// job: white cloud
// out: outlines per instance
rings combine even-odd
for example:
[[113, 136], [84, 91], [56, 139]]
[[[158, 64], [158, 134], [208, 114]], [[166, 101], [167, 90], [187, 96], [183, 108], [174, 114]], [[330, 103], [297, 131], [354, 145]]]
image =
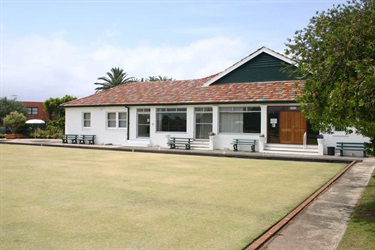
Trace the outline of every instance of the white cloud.
[[176, 79], [193, 79], [208, 76], [223, 70], [253, 51], [245, 51], [246, 47], [243, 41], [239, 39], [224, 37], [217, 37], [199, 40], [184, 47], [180, 47], [165, 45], [158, 47], [142, 44], [134, 48], [116, 47], [108, 45], [100, 46], [89, 45], [82, 47], [75, 46], [64, 38], [64, 34], [60, 33], [48, 37], [36, 36], [27, 37], [17, 40], [11, 40], [3, 38], [1, 77], [1, 96], [8, 96], [17, 95], [19, 100], [26, 101], [43, 101], [51, 97], [61, 97], [67, 94], [79, 97], [83, 97], [94, 93], [94, 83], [99, 76], [103, 76], [113, 67], [121, 67], [131, 76], [140, 78], [152, 75], [159, 75], [172, 77]]

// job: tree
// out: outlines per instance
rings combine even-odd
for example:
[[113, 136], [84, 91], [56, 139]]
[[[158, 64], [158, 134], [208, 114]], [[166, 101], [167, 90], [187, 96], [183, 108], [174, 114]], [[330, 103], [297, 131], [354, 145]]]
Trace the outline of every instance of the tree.
[[[331, 9], [323, 12], [317, 12], [316, 16], [312, 17], [307, 27], [302, 30], [297, 31], [292, 39], [288, 39], [286, 54], [299, 63], [293, 73], [298, 76], [307, 78], [305, 85], [301, 90], [303, 95], [297, 99], [301, 104], [301, 110], [314, 128], [326, 132], [331, 132], [332, 126], [339, 127], [355, 128], [357, 133], [369, 137], [372, 143], [371, 149], [375, 150], [375, 2], [371, 0], [349, 0], [347, 4], [335, 6]], [[352, 133], [352, 129], [348, 129], [347, 133]]]
[[62, 105], [62, 104], [77, 99], [76, 97], [68, 95], [63, 96], [65, 97], [59, 98], [52, 98], [52, 97], [45, 101], [44, 104], [45, 111], [49, 112], [51, 117], [51, 119], [53, 119], [57, 120], [65, 116], [65, 110], [59, 107]]
[[7, 99], [7, 97], [3, 97], [5, 98], [0, 98], [0, 126], [4, 125], [3, 124], [3, 118], [7, 115], [14, 111], [18, 111], [17, 112], [25, 115], [26, 117], [27, 111], [26, 106], [21, 102], [20, 102], [15, 99]]
[[115, 67], [116, 68], [111, 68], [110, 72], [107, 72], [107, 76], [99, 77], [98, 80], [104, 81], [102, 82], [97, 82], [93, 84], [98, 85], [100, 86], [96, 88], [95, 87], [96, 93], [97, 92], [109, 89], [129, 82], [133, 82], [137, 80], [133, 77], [128, 77], [128, 74], [122, 69]]
[[169, 81], [173, 80], [173, 78], [166, 76], [162, 76], [158, 75], [160, 76], [150, 76], [146, 78], [136, 79], [137, 82], [145, 82], [162, 81]]
[[62, 104], [73, 100], [77, 99], [76, 97], [68, 95], [63, 96], [65, 97], [59, 98], [50, 98], [44, 102], [44, 106], [46, 111], [50, 113], [51, 117], [51, 120], [47, 121], [46, 128], [46, 133], [49, 137], [54, 138], [61, 138], [61, 135], [62, 137], [65, 126], [65, 110], [60, 107]]
[[148, 76], [150, 77], [146, 78], [146, 81], [170, 81], [174, 79], [166, 76], [162, 76], [158, 75], [160, 76]]
[[18, 128], [25, 124], [26, 120], [26, 119], [25, 115], [16, 111], [14, 111], [4, 117], [3, 120], [4, 125], [5, 125], [10, 129], [13, 134], [16, 134]]

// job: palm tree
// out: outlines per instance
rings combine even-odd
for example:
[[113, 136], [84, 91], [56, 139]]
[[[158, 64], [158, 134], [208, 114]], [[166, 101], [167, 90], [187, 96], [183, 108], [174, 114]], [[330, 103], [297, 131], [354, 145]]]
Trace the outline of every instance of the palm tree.
[[96, 88], [95, 87], [96, 93], [97, 92], [109, 89], [129, 82], [133, 82], [137, 80], [133, 77], [128, 77], [128, 75], [124, 70], [117, 67], [113, 68], [111, 68], [110, 72], [107, 72], [107, 76], [99, 77], [98, 80], [104, 81], [102, 82], [97, 82], [93, 84], [98, 85], [100, 86]]
[[166, 76], [162, 76], [158, 75], [160, 76], [150, 76], [145, 80], [150, 81], [169, 81], [174, 79]]

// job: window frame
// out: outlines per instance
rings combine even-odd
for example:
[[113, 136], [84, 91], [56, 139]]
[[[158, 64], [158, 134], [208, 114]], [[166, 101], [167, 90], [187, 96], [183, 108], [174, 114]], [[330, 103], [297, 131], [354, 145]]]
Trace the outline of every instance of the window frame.
[[[109, 129], [127, 129], [128, 123], [128, 121], [127, 112], [121, 111], [110, 111], [106, 113], [106, 128]], [[114, 118], [109, 118], [109, 114], [115, 114]], [[121, 126], [120, 125], [121, 122], [125, 122], [125, 127]], [[115, 123], [114, 124], [114, 126], [109, 126], [109, 122]], [[126, 118], [120, 118], [120, 114], [124, 114], [124, 117]]]
[[[128, 123], [128, 116], [127, 112], [123, 112], [124, 111], [120, 112], [117, 112], [117, 118], [118, 116], [117, 122], [117, 124], [116, 122], [118, 128], [121, 129], [127, 129]], [[125, 120], [125, 127], [121, 126], [120, 125], [121, 121], [124, 122]], [[125, 114], [124, 117], [126, 118], [120, 118], [120, 114], [123, 114], [121, 113]]]
[[30, 115], [37, 115], [39, 114], [39, 110], [38, 107], [28, 107], [27, 110], [27, 114]]
[[[91, 128], [91, 112], [83, 112], [82, 115], [82, 127], [86, 129]], [[90, 125], [86, 126], [86, 122], [90, 123], [88, 124]], [[89, 116], [89, 118], [86, 118], [87, 113]]]
[[[222, 107], [219, 107], [219, 133], [230, 134], [257, 134], [261, 133], [261, 107], [259, 106], [226, 106]], [[227, 131], [223, 131], [222, 116], [222, 114], [226, 114], [234, 114], [232, 115], [238, 114], [242, 114], [242, 122], [243, 124], [241, 129], [242, 131], [244, 130], [245, 122], [245, 114], [252, 114], [254, 113], [259, 114], [259, 124], [257, 124], [257, 131], [247, 132], [241, 132], [233, 131], [235, 132]], [[232, 127], [235, 126], [232, 124], [228, 124]]]
[[[187, 108], [185, 107], [168, 107], [166, 108], [156, 108], [156, 132], [165, 132], [182, 133], [186, 133], [187, 131]], [[169, 126], [168, 130], [162, 130], [163, 126], [162, 121], [159, 121], [159, 117], [163, 117], [163, 114], [168, 114], [168, 118], [170, 119], [170, 117], [169, 115], [174, 114], [185, 114], [185, 127], [183, 131], [179, 130], [172, 130], [170, 126]]]

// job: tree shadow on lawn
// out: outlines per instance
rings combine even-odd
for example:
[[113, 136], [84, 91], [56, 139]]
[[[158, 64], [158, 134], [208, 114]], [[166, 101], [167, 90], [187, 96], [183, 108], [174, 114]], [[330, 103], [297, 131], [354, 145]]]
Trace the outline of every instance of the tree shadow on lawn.
[[[355, 211], [352, 218], [352, 222], [362, 225], [365, 230], [368, 231], [375, 233], [375, 181], [373, 180], [372, 179], [367, 187], [363, 197], [359, 204], [355, 210]], [[366, 196], [366, 191], [370, 191], [370, 195]], [[375, 174], [371, 177], [375, 179]], [[364, 198], [365, 200], [362, 199]]]

